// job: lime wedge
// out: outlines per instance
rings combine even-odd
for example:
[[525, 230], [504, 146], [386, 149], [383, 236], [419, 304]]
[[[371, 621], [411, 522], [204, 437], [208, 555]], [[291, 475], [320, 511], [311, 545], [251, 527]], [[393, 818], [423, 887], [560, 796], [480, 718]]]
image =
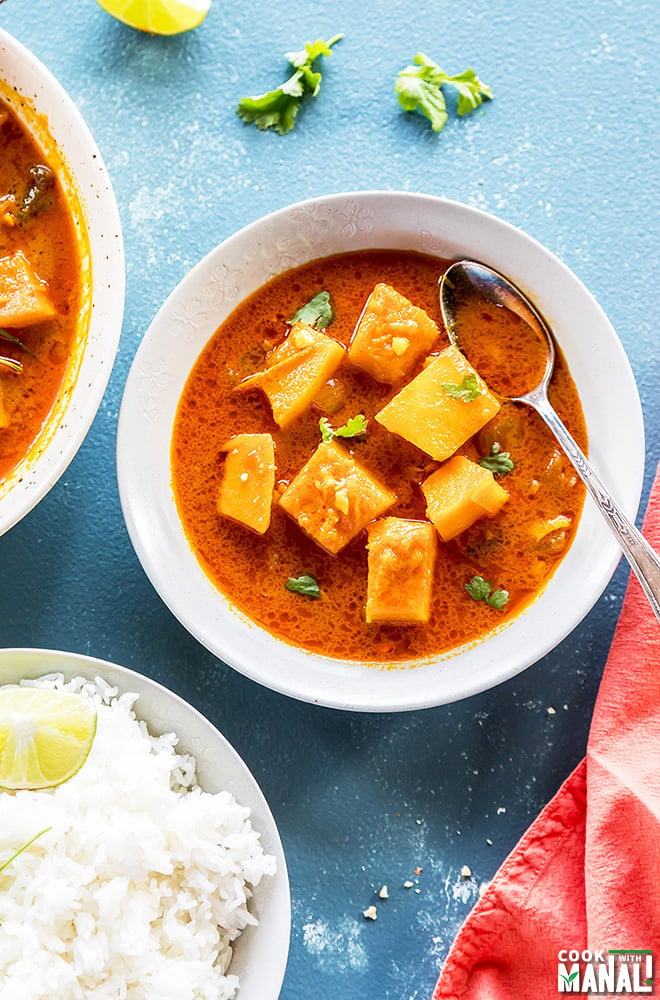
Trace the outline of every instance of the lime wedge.
[[161, 35], [175, 35], [195, 28], [203, 21], [209, 9], [211, 0], [97, 0], [101, 7], [117, 19], [138, 30]]
[[90, 700], [78, 694], [50, 689], [21, 687], [13, 688], [0, 688], [0, 789], [38, 789], [58, 785], [70, 778], [82, 767], [89, 753], [96, 731], [96, 708]]

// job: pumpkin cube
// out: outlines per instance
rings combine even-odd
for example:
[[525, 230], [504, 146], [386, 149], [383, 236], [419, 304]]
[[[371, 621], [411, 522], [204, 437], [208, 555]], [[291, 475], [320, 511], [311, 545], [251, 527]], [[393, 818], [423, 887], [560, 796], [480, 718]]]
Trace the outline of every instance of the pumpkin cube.
[[24, 327], [43, 321], [55, 315], [56, 311], [47, 293], [47, 284], [39, 279], [23, 252], [19, 251], [9, 256], [0, 258], [0, 326], [11, 327]]
[[427, 355], [439, 334], [438, 327], [423, 309], [415, 306], [405, 297], [388, 284], [378, 283], [369, 297], [355, 329], [349, 348], [349, 358], [380, 381], [392, 385], [402, 381], [411, 371], [419, 359]]
[[267, 433], [243, 433], [232, 437], [221, 447], [227, 454], [223, 469], [223, 476], [217, 500], [218, 513], [242, 524], [262, 535], [270, 525], [272, 497], [275, 479], [275, 459], [273, 437]]
[[284, 430], [311, 405], [317, 395], [342, 362], [346, 353], [344, 346], [316, 329], [305, 324], [295, 324], [284, 342], [276, 348], [264, 370], [248, 377], [241, 382], [240, 388], [259, 387], [267, 396], [271, 405], [275, 422]]
[[366, 613], [366, 622], [411, 623], [427, 623], [430, 615], [434, 566], [437, 548], [437, 535], [432, 525], [424, 522], [388, 517], [372, 522], [368, 528], [368, 575]]
[[280, 505], [314, 541], [331, 554], [335, 554], [346, 545], [372, 520], [389, 508], [398, 499], [394, 493], [382, 485], [353, 458], [349, 452], [335, 441], [320, 443], [312, 456], [291, 482], [280, 499]]
[[443, 541], [448, 541], [464, 531], [483, 515], [495, 515], [508, 499], [509, 495], [495, 479], [492, 472], [462, 456], [453, 456], [420, 484], [427, 503], [426, 512]]
[[500, 404], [460, 351], [452, 345], [431, 360], [421, 372], [398, 392], [374, 418], [386, 428], [409, 441], [438, 461], [444, 461], [489, 421], [500, 410]]

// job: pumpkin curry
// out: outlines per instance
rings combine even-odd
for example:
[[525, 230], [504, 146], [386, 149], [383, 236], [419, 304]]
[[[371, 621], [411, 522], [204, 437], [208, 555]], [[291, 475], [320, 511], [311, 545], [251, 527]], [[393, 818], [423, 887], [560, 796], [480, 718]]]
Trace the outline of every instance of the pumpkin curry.
[[[541, 590], [573, 540], [585, 493], [549, 431], [534, 412], [499, 395], [459, 350], [449, 344], [440, 320], [436, 281], [449, 262], [411, 252], [371, 250], [317, 260], [274, 278], [236, 308], [207, 344], [189, 376], [176, 414], [172, 444], [173, 488], [185, 532], [204, 570], [235, 607], [285, 642], [333, 657], [384, 663], [427, 657], [478, 640], [520, 612]], [[561, 356], [549, 391], [557, 411], [580, 443], [586, 445], [586, 431], [577, 391]], [[491, 321], [487, 309], [473, 317], [486, 338]], [[498, 351], [507, 334], [498, 330]]]
[[82, 296], [80, 250], [71, 208], [53, 165], [9, 104], [0, 99], [0, 483], [26, 455], [38, 437], [57, 399], [72, 352], [80, 317]]

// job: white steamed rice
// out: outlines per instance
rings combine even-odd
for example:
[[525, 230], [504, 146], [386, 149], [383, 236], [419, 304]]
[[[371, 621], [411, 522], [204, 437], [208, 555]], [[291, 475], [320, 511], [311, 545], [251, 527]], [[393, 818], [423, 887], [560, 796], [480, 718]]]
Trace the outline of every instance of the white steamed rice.
[[212, 795], [195, 786], [195, 759], [175, 752], [176, 736], [152, 737], [131, 711], [137, 695], [119, 694], [98, 677], [95, 684], [78, 677], [67, 684], [59, 674], [28, 683], [79, 691], [94, 699], [98, 708], [98, 729], [89, 757], [78, 774], [57, 788], [45, 791], [0, 792], [0, 864], [47, 826], [52, 827], [0, 873], [0, 1000], [232, 1000], [238, 988], [238, 977], [226, 974], [231, 958], [231, 943], [247, 925], [257, 923], [247, 908], [253, 887], [275, 871], [275, 858], [264, 853], [245, 809], [226, 790]]

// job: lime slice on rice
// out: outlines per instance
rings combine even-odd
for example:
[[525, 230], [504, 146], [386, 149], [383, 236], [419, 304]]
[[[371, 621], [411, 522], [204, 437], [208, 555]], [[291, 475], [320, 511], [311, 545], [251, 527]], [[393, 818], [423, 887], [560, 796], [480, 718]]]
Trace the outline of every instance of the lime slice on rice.
[[50, 689], [22, 687], [0, 688], [0, 789], [33, 789], [46, 788], [61, 784], [79, 771], [89, 754], [96, 731], [96, 709], [93, 703], [82, 695]]
[[195, 28], [203, 21], [209, 9], [211, 0], [97, 0], [100, 6], [117, 19], [136, 29], [160, 35], [175, 35]]

